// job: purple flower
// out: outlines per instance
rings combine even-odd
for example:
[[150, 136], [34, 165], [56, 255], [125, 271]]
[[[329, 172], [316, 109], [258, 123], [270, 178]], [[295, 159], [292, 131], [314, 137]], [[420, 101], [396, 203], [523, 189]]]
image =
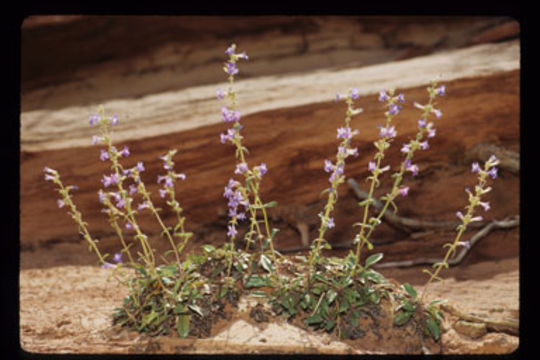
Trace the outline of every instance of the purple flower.
[[490, 175], [492, 179], [493, 179], [497, 178], [497, 174], [498, 170], [497, 167], [495, 167], [491, 168], [488, 172], [488, 175]]
[[107, 151], [103, 149], [101, 149], [100, 156], [100, 160], [103, 161], [107, 161], [105, 160], [109, 159], [109, 155]]
[[136, 166], [136, 169], [140, 172], [146, 171], [145, 170], [143, 162], [141, 162], [139, 161]]
[[115, 115], [111, 116], [109, 119], [112, 125], [117, 125], [118, 123], [118, 117], [115, 113]]
[[470, 249], [471, 245], [469, 241], [459, 241], [458, 240], [457, 245], [462, 246], [468, 249]]
[[96, 113], [94, 113], [91, 117], [90, 115], [89, 121], [90, 125], [94, 125], [100, 120], [100, 116]]
[[390, 98], [386, 92], [387, 91], [381, 90], [379, 93], [379, 101], [382, 102], [386, 101]]
[[133, 184], [132, 183], [129, 187], [129, 194], [132, 195], [136, 193], [137, 191], [137, 187]]
[[133, 229], [133, 224], [132, 226], [131, 222], [127, 221], [125, 225], [126, 229], [130, 230]]
[[490, 206], [489, 202], [481, 202], [479, 203], [484, 209], [484, 211], [489, 211], [490, 207]]
[[109, 176], [103, 175], [103, 179], [101, 181], [105, 187], [107, 187], [111, 185], [116, 184], [119, 182], [119, 178], [117, 174], [112, 174]]
[[400, 151], [403, 153], [407, 153], [410, 152], [411, 149], [410, 144], [406, 143], [404, 143]]
[[235, 52], [236, 46], [237, 45], [233, 44], [231, 45], [226, 49], [225, 54], [230, 55], [234, 54]]
[[441, 86], [435, 89], [435, 91], [438, 95], [443, 96], [445, 95], [446, 87], [445, 85], [441, 85]]
[[344, 98], [344, 96], [339, 93], [336, 93], [335, 100], [333, 101], [337, 102]]
[[158, 192], [159, 190], [160, 196], [161, 198], [165, 198], [165, 197], [167, 194], [167, 189], [159, 189]]
[[380, 137], [383, 138], [394, 138], [397, 134], [397, 133], [394, 126], [390, 126], [388, 127], [381, 127], [379, 134]]
[[230, 122], [239, 121], [240, 119], [240, 112], [235, 110], [230, 110], [225, 107], [222, 107], [222, 120], [225, 122]]
[[246, 214], [243, 212], [239, 213], [236, 216], [237, 219], [241, 221], [245, 220], [246, 218]]
[[105, 269], [114, 268], [117, 266], [115, 265], [114, 265], [108, 262], [103, 262], [105, 263], [101, 265], [101, 268]]
[[407, 196], [409, 191], [409, 187], [407, 186], [405, 187], [403, 187], [398, 190], [399, 194], [400, 194], [404, 197]]
[[184, 180], [186, 179], [186, 174], [184, 173], [179, 173], [175, 174], [175, 177], [179, 179]]
[[427, 150], [429, 148], [429, 144], [427, 140], [425, 141], [424, 141], [419, 144], [421, 149], [423, 150]]
[[347, 156], [358, 156], [358, 148], [354, 148], [352, 149], [347, 149]]
[[426, 120], [424, 119], [419, 119], [418, 122], [418, 128], [421, 129], [425, 127], [426, 127]]
[[399, 112], [402, 108], [400, 105], [392, 104], [389, 107], [389, 114], [394, 115], [398, 114]]
[[355, 100], [359, 98], [359, 92], [357, 88], [352, 88], [351, 91], [351, 97], [354, 101]]
[[405, 103], [405, 101], [404, 94], [400, 93], [397, 97], [397, 100], [401, 102], [401, 103]]
[[478, 162], [474, 162], [472, 163], [472, 167], [471, 171], [472, 173], [476, 173], [479, 172], [480, 168], [479, 164]]
[[431, 128], [427, 130], [429, 131], [428, 132], [427, 137], [429, 138], [433, 138], [436, 134], [436, 130], [435, 128]]
[[102, 203], [104, 202], [105, 198], [106, 197], [104, 192], [100, 189], [98, 193], [99, 202]]
[[45, 174], [44, 177], [46, 181], [53, 181], [55, 178], [56, 177], [50, 174]]
[[219, 100], [223, 99], [225, 94], [224, 93], [221, 88], [218, 88], [216, 92], [216, 96], [218, 100]]
[[59, 208], [61, 208], [65, 206], [65, 202], [61, 199], [58, 199], [57, 202]]
[[141, 210], [146, 209], [144, 208], [149, 208], [149, 206], [148, 202], [145, 201], [145, 202], [139, 204], [137, 209], [140, 211]]
[[442, 112], [438, 109], [432, 109], [431, 112], [437, 117], [435, 118], [440, 118], [442, 116]]
[[267, 168], [266, 163], [262, 162], [264, 163], [262, 163], [257, 167], [259, 174], [261, 177], [265, 175], [267, 172]]
[[371, 160], [368, 164], [368, 170], [372, 172], [374, 172], [376, 169], [376, 163], [372, 161]]
[[236, 227], [232, 224], [228, 226], [228, 230], [227, 235], [229, 237], [235, 237], [237, 233]]
[[236, 66], [236, 63], [232, 62], [228, 62], [226, 63], [225, 72], [228, 73], [230, 75], [234, 75], [238, 73], [239, 71]]
[[335, 226], [334, 219], [331, 217], [329, 217], [325, 224], [327, 228], [334, 228]]
[[248, 169], [248, 167], [246, 163], [240, 163], [239, 165], [238, 163], [234, 172], [236, 174], [241, 174], [247, 171]]
[[325, 172], [330, 172], [334, 170], [334, 166], [330, 160], [325, 160], [325, 164], [324, 169]]
[[354, 135], [350, 128], [348, 127], [337, 128], [337, 138], [340, 138], [349, 139]]
[[457, 210], [456, 215], [459, 219], [463, 221], [464, 219], [464, 217], [462, 213], [460, 212], [462, 211], [458, 211]]
[[129, 150], [127, 146], [124, 146], [124, 147], [120, 153], [121, 156], [128, 157], [130, 154]]
[[118, 263], [122, 263], [122, 253], [115, 253], [113, 259], [114, 262]]
[[404, 166], [405, 164], [405, 170], [409, 171], [414, 175], [412, 176], [416, 176], [419, 170], [417, 165], [416, 164], [412, 164], [410, 160], [406, 160]]
[[92, 138], [92, 145], [94, 145], [101, 141], [102, 139], [102, 138], [95, 135], [93, 135]]
[[125, 205], [125, 199], [123, 198], [119, 198], [121, 199], [118, 199], [116, 206], [118, 208], [123, 208]]

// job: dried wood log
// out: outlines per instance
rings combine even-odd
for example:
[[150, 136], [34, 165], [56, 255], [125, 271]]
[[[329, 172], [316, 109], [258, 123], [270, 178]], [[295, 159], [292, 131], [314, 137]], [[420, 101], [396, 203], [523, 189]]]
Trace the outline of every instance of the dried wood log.
[[[345, 107], [332, 101], [335, 92], [355, 85], [363, 96], [358, 102], [365, 112], [353, 120], [352, 126], [361, 130], [354, 141], [361, 154], [347, 164], [347, 175], [356, 178], [365, 178], [367, 171], [366, 165], [373, 154], [372, 140], [377, 136], [377, 124], [381, 121], [383, 109], [377, 99], [377, 90], [392, 86], [404, 92], [409, 103], [426, 100], [425, 84], [440, 73], [449, 90], [448, 96], [441, 100], [445, 115], [437, 125], [437, 136], [433, 141], [429, 155], [420, 154], [418, 161], [450, 162], [455, 148], [468, 148], [489, 138], [502, 138], [513, 144], [519, 144], [519, 44], [515, 42], [493, 44], [363, 68], [325, 70], [310, 74], [254, 78], [238, 81], [239, 105], [243, 114], [244, 134], [249, 151], [248, 164], [267, 163], [269, 171], [261, 186], [263, 200], [277, 200], [280, 206], [314, 203], [319, 200], [318, 195], [327, 185], [327, 176], [322, 169], [324, 159], [334, 156], [336, 149], [335, 129], [342, 124]], [[227, 128], [219, 119], [219, 104], [213, 97], [216, 88], [222, 83], [147, 96], [139, 99], [112, 100], [104, 104], [107, 110], [120, 116], [120, 124], [113, 140], [130, 146], [132, 157], [125, 159], [125, 166], [135, 165], [137, 161], [144, 161], [146, 170], [141, 176], [155, 197], [158, 187], [155, 183], [157, 175], [163, 173], [158, 157], [174, 147], [179, 150], [174, 159], [178, 170], [187, 173], [187, 180], [177, 186], [178, 197], [185, 210], [190, 231], [219, 219], [218, 210], [224, 203], [222, 196], [223, 188], [234, 170], [234, 149], [219, 143], [219, 134]], [[90, 146], [93, 128], [87, 125], [88, 116], [95, 110], [95, 106], [75, 106], [56, 110], [38, 110], [21, 113], [20, 240], [25, 246], [38, 246], [52, 239], [69, 240], [77, 239], [76, 227], [62, 209], [56, 209], [56, 194], [43, 178], [42, 170], [45, 165], [56, 168], [68, 184], [76, 183], [79, 187], [74, 198], [92, 232], [101, 236], [103, 246], [113, 246], [113, 233], [101, 211], [97, 199], [101, 176], [108, 171], [108, 165], [99, 161], [99, 148]], [[416, 132], [417, 109], [409, 105], [400, 115], [397, 143], [404, 142]], [[351, 238], [348, 228], [359, 219], [357, 212], [337, 207], [334, 217], [341, 222], [331, 235], [335, 239]], [[518, 204], [517, 191], [498, 194], [492, 206], [515, 214]], [[141, 223], [150, 237], [160, 233], [151, 218], [141, 218]], [[514, 179], [501, 179], [502, 186], [513, 189], [517, 184]], [[390, 152], [384, 161], [398, 163], [401, 155]], [[426, 206], [445, 207], [446, 203], [428, 199]], [[164, 209], [164, 221], [173, 220], [174, 214]], [[157, 205], [166, 208], [156, 195]], [[479, 108], [478, 103], [490, 104]]]

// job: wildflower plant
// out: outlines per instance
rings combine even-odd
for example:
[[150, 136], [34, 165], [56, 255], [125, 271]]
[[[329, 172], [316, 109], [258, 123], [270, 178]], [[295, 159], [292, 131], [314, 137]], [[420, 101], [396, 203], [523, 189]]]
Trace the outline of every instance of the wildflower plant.
[[[250, 167], [247, 160], [248, 151], [241, 133], [243, 128], [234, 84], [240, 60], [249, 60], [245, 52], [238, 53], [234, 43], [224, 53], [228, 56], [222, 70], [229, 76], [227, 90], [218, 89], [216, 95], [219, 100], [229, 99], [221, 109], [221, 119], [231, 127], [219, 135], [221, 143], [234, 145], [236, 161], [233, 174], [224, 188], [223, 197], [227, 200], [228, 220], [223, 246], [203, 245], [200, 252], [183, 253], [193, 234], [186, 230], [184, 210], [177, 198], [176, 184], [187, 179], [186, 174], [176, 172], [173, 158], [177, 151], [173, 149], [159, 157], [163, 171], [156, 179], [159, 200], [175, 214], [175, 224], [167, 225], [160, 215], [162, 209], [156, 205], [141, 176], [147, 170], [141, 161], [129, 168], [120, 161], [131, 156], [129, 147], [116, 148], [112, 140], [113, 127], [120, 121], [116, 115], [106, 116], [103, 106], [89, 118], [90, 124], [98, 129], [92, 140], [93, 145], [102, 145], [98, 159], [111, 165], [101, 180], [102, 187], [98, 193], [99, 202], [122, 247], [109, 261], [109, 254], [102, 254], [73, 201], [76, 185], [65, 186], [56, 170], [48, 167], [44, 169], [45, 180], [54, 183], [60, 196], [56, 205], [66, 209], [103, 268], [132, 270], [122, 282], [129, 288], [129, 294], [113, 316], [115, 324], [152, 335], [163, 335], [174, 331], [181, 337], [210, 335], [208, 330], [226, 301], [235, 306], [241, 296], [249, 296], [267, 302], [276, 314], [299, 320], [303, 325], [353, 340], [364, 335], [359, 326], [361, 317], [375, 316], [372, 310], [391, 303], [395, 326], [403, 326], [413, 320], [424, 327], [424, 334], [439, 340], [442, 314], [437, 306], [443, 300], [434, 300], [424, 306], [423, 300], [429, 286], [439, 275], [459, 246], [468, 246], [461, 238], [470, 222], [482, 220], [473, 214], [477, 206], [489, 211], [489, 204], [481, 198], [492, 189], [487, 185], [488, 177], [496, 178], [498, 161], [493, 155], [481, 169], [479, 163], [473, 163], [472, 172], [478, 174], [478, 182], [473, 191], [466, 189], [470, 201], [465, 212], [456, 214], [461, 221], [455, 240], [444, 245], [448, 250], [443, 260], [435, 265], [433, 272], [425, 270], [430, 276], [420, 297], [410, 284], [395, 285], [374, 269], [374, 265], [382, 259], [382, 253], [369, 254], [361, 265], [360, 259], [364, 248], [370, 251], [375, 247], [369, 239], [390, 206], [397, 212], [395, 201], [399, 196], [406, 197], [410, 188], [402, 184], [406, 174], [417, 175], [420, 167], [412, 162], [416, 151], [429, 149], [429, 141], [436, 133], [434, 122], [428, 118], [438, 119], [443, 115], [436, 103], [436, 97], [445, 95], [445, 86], [433, 81], [427, 89], [429, 99], [425, 105], [414, 103], [414, 107], [422, 110], [415, 137], [401, 145], [402, 160], [397, 170], [390, 175], [394, 180], [391, 188], [381, 199], [384, 206], [374, 215], [375, 190], [379, 188], [382, 176], [390, 171], [391, 165], [384, 162], [386, 152], [398, 136], [395, 121], [405, 103], [405, 96], [392, 89], [379, 92], [379, 101], [384, 104], [384, 122], [378, 126], [378, 139], [373, 143], [377, 153], [367, 164], [369, 191], [366, 199], [360, 203], [359, 221], [353, 225], [359, 229], [353, 240], [354, 250], [343, 258], [323, 256], [322, 250], [331, 248], [324, 235], [337, 224], [333, 214], [338, 198], [338, 188], [345, 180], [345, 164], [358, 156], [358, 149], [351, 144], [358, 130], [352, 130], [352, 118], [363, 111], [353, 105], [360, 97], [358, 89], [351, 88], [346, 95], [337, 94], [336, 101], [344, 101], [347, 106], [344, 122], [337, 130], [338, 147], [335, 161], [325, 160], [323, 170], [329, 174], [326, 204], [319, 214], [320, 224], [308, 256], [284, 257], [275, 250], [274, 242], [278, 229], [271, 227], [266, 209], [277, 205], [275, 201], [263, 203], [260, 192], [261, 183], [268, 170], [265, 162]], [[140, 216], [153, 216], [161, 228], [160, 239], [168, 242], [170, 248], [157, 259], [152, 241], [138, 222]], [[235, 245], [241, 221], [247, 223], [243, 250]]]

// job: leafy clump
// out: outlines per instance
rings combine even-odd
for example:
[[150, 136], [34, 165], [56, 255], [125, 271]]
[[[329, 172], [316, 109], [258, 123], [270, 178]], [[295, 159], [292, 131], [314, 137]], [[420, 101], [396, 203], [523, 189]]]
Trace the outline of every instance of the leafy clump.
[[[186, 231], [184, 217], [175, 186], [178, 180], [186, 181], [187, 175], [174, 170], [175, 149], [158, 158], [163, 162], [164, 174], [158, 176], [159, 196], [175, 215], [175, 224], [167, 225], [160, 216], [161, 208], [155, 204], [140, 175], [146, 170], [142, 161], [129, 168], [120, 162], [131, 155], [126, 145], [120, 150], [113, 145], [112, 128], [119, 123], [117, 115], [107, 116], [102, 106], [90, 119], [90, 125], [98, 125], [99, 133], [93, 137], [93, 144], [105, 146], [100, 150], [99, 160], [110, 163], [110, 172], [103, 176], [98, 198], [122, 246], [110, 263], [108, 254], [102, 254], [72, 199], [76, 186], [64, 186], [57, 170], [45, 167], [45, 180], [54, 182], [60, 195], [58, 206], [67, 208], [91, 250], [95, 252], [102, 267], [111, 269], [130, 291], [113, 316], [114, 324], [154, 336], [174, 333], [183, 338], [188, 336], [209, 337], [214, 324], [221, 319], [228, 319], [228, 309], [237, 305], [243, 295], [261, 300], [249, 313], [257, 321], [271, 321], [270, 316], [281, 316], [297, 324], [352, 340], [363, 337], [369, 329], [360, 324], [368, 318], [375, 329], [383, 315], [383, 304], [390, 304], [393, 326], [400, 327], [413, 322], [421, 326], [425, 335], [440, 340], [443, 315], [438, 306], [443, 300], [435, 300], [425, 305], [423, 298], [430, 283], [436, 279], [458, 246], [468, 246], [461, 238], [468, 224], [479, 219], [473, 213], [477, 206], [489, 210], [489, 204], [480, 198], [492, 189], [487, 186], [487, 176], [496, 177], [498, 160], [492, 155], [482, 170], [476, 162], [472, 169], [480, 178], [472, 193], [468, 188], [469, 202], [466, 214], [456, 213], [462, 221], [455, 240], [445, 245], [448, 251], [443, 261], [435, 265], [435, 271], [424, 270], [431, 275], [420, 297], [410, 284], [396, 285], [373, 268], [383, 257], [382, 252], [363, 256], [363, 250], [373, 251], [375, 245], [369, 240], [388, 208], [398, 209], [395, 201], [398, 196], [406, 197], [410, 188], [402, 184], [409, 174], [416, 177], [420, 167], [412, 162], [416, 151], [429, 149], [428, 141], [436, 135], [434, 122], [428, 117], [442, 118], [442, 111], [436, 107], [436, 98], [446, 94], [445, 86], [433, 81], [427, 88], [428, 100], [425, 105], [413, 103], [421, 112], [415, 137], [401, 146], [402, 160], [392, 173], [392, 164], [385, 164], [385, 154], [396, 139], [397, 131], [393, 121], [399, 114], [405, 102], [405, 96], [393, 89], [380, 91], [379, 101], [383, 103], [385, 121], [379, 125], [379, 137], [373, 144], [377, 152], [368, 164], [369, 191], [366, 199], [359, 203], [359, 221], [353, 225], [358, 229], [353, 241], [355, 249], [342, 258], [325, 256], [323, 250], [332, 248], [323, 236], [337, 225], [332, 213], [337, 202], [339, 186], [345, 181], [345, 161], [358, 155], [358, 148], [353, 146], [352, 139], [359, 131], [352, 129], [352, 117], [363, 111], [353, 103], [361, 98], [358, 89], [350, 89], [346, 95], [337, 94], [336, 101], [344, 100], [347, 105], [344, 126], [337, 129], [338, 149], [335, 161], [325, 160], [324, 171], [330, 173], [326, 204], [319, 215], [321, 221], [317, 237], [313, 242], [308, 256], [285, 257], [275, 250], [273, 245], [279, 229], [271, 227], [267, 213], [268, 208], [277, 206], [276, 201], [264, 202], [260, 193], [261, 183], [268, 169], [264, 162], [252, 167], [248, 163], [248, 150], [243, 144], [241, 116], [234, 84], [238, 60], [249, 60], [245, 52], [237, 53], [235, 44], [226, 49], [228, 59], [223, 68], [228, 76], [228, 88], [217, 92], [218, 99], [228, 98], [229, 103], [221, 109], [221, 119], [232, 126], [220, 135], [221, 143], [234, 145], [236, 163], [234, 173], [225, 186], [223, 194], [228, 206], [227, 240], [219, 248], [205, 243], [198, 252], [185, 254], [184, 250], [194, 234]], [[161, 228], [160, 238], [169, 244], [170, 249], [156, 259], [154, 244], [137, 220], [143, 215], [152, 216]], [[392, 188], [382, 198], [382, 206], [374, 213], [375, 193], [385, 173], [390, 173], [393, 180]], [[244, 237], [245, 248], [237, 248], [237, 226], [244, 220], [250, 225]], [[267, 302], [274, 314], [261, 308], [261, 302]]]

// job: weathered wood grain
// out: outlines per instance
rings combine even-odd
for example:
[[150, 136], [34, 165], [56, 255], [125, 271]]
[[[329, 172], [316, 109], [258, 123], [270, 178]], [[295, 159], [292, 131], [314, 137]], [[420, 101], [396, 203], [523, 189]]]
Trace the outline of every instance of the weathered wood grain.
[[[469, 172], [470, 164], [464, 162], [465, 150], [480, 142], [491, 142], [516, 151], [519, 147], [519, 69], [511, 70], [517, 60], [507, 53], [507, 65], [492, 69], [485, 63], [477, 68], [478, 77], [465, 71], [466, 77], [446, 81], [449, 95], [439, 100], [444, 116], [437, 124], [437, 137], [432, 140], [430, 151], [418, 153], [419, 177], [405, 179], [411, 187], [410, 198], [399, 202], [400, 214], [442, 220], [452, 219], [456, 210], [465, 206], [464, 184], [473, 184], [474, 176]], [[252, 165], [265, 161], [270, 169], [262, 184], [263, 200], [277, 200], [281, 207], [312, 204], [312, 237], [317, 223], [317, 212], [324, 201], [318, 194], [327, 186], [327, 174], [322, 170], [324, 158], [334, 158], [337, 144], [336, 129], [342, 123], [345, 106], [331, 101], [316, 101], [323, 96], [317, 91], [296, 103], [289, 100], [290, 108], [274, 99], [275, 108], [262, 106], [261, 100], [249, 102], [252, 88], [239, 82], [242, 109], [249, 108], [243, 120], [245, 143], [250, 150], [248, 161]], [[122, 133], [139, 134], [140, 139], [121, 142], [130, 147], [132, 155], [124, 164], [133, 165], [139, 160], [144, 161], [147, 170], [142, 176], [153, 193], [157, 195], [156, 176], [162, 172], [157, 157], [173, 147], [179, 150], [175, 158], [178, 170], [187, 173], [187, 181], [178, 186], [177, 192], [188, 218], [188, 228], [192, 230], [216, 221], [225, 202], [222, 196], [223, 188], [233, 171], [234, 155], [230, 146], [220, 144], [218, 134], [226, 129], [225, 124], [216, 121], [217, 115], [212, 120], [200, 117], [200, 122], [184, 124], [176, 128], [172, 125], [163, 125], [168, 134], [142, 136], [147, 125], [138, 130], [129, 119], [124, 119]], [[75, 199], [90, 225], [91, 232], [102, 241], [102, 246], [111, 249], [117, 244], [98, 205], [97, 198], [101, 174], [107, 171], [107, 165], [98, 161], [99, 147], [80, 146], [64, 149], [33, 151], [23, 148], [21, 159], [21, 245], [36, 248], [59, 242], [79, 242], [75, 226], [62, 209], [57, 209], [52, 185], [43, 180], [42, 169], [47, 165], [59, 170], [66, 182], [79, 185]], [[387, 80], [369, 85], [358, 102], [365, 112], [353, 120], [353, 126], [361, 131], [354, 141], [361, 155], [347, 164], [346, 173], [359, 181], [367, 176], [367, 163], [374, 153], [372, 142], [377, 136], [376, 126], [382, 119], [382, 108], [373, 90], [392, 84], [406, 93], [407, 105], [396, 122], [399, 135], [384, 161], [395, 166], [399, 162], [399, 145], [414, 134], [419, 113], [412, 105], [412, 101], [425, 102], [425, 84], [414, 83], [409, 87], [402, 77], [393, 79], [390, 65], [380, 66]], [[492, 210], [485, 218], [501, 218], [519, 213], [519, 178], [503, 171], [490, 196]], [[356, 200], [344, 187], [335, 214], [337, 226], [328, 236], [328, 241], [341, 242], [355, 235], [350, 225], [358, 220]], [[87, 123], [82, 109], [60, 110], [67, 115], [71, 111], [83, 117], [81, 129], [85, 139], [92, 134], [82, 129]], [[150, 236], [159, 232], [150, 218], [141, 221]], [[277, 241], [281, 245], [298, 241], [283, 231]], [[507, 252], [515, 251], [516, 243], [505, 242], [500, 248]], [[439, 246], [438, 242], [416, 244], [418, 249]], [[313, 74], [315, 82], [324, 83], [324, 76]], [[164, 212], [165, 220], [170, 221], [173, 214]], [[378, 192], [384, 191], [388, 184], [386, 179]], [[474, 65], [474, 59], [468, 58], [463, 65], [469, 64]], [[73, 129], [63, 135], [75, 137]], [[515, 45], [507, 45], [501, 49], [513, 49]], [[392, 234], [382, 228], [382, 236]], [[395, 251], [395, 257], [403, 250], [398, 247]], [[328, 83], [338, 80], [326, 77]], [[346, 88], [340, 80], [340, 88]]]

